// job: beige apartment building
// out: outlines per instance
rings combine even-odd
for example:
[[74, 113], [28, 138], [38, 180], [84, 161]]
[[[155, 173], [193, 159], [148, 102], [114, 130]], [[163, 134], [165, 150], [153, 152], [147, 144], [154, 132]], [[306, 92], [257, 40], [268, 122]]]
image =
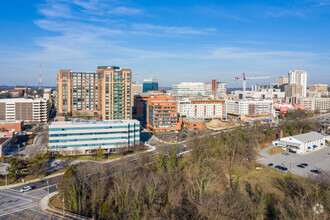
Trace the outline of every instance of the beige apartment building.
[[57, 78], [57, 94], [58, 92], [57, 104], [58, 114], [61, 115], [66, 114], [74, 116], [85, 116], [98, 117], [104, 120], [114, 120], [112, 119], [124, 120], [131, 119], [132, 115], [131, 110], [131, 93], [132, 71], [129, 69], [122, 69], [116, 66], [98, 66], [96, 72], [74, 72], [70, 70], [59, 70]]
[[306, 97], [302, 97], [297, 99], [297, 102], [301, 105], [305, 106], [306, 110], [309, 111], [330, 112], [330, 98], [324, 98]]
[[312, 92], [327, 92], [328, 90], [328, 85], [326, 84], [313, 84], [309, 85], [309, 91]]
[[288, 77], [282, 76], [278, 78], [278, 86], [280, 86], [284, 84], [288, 84]]

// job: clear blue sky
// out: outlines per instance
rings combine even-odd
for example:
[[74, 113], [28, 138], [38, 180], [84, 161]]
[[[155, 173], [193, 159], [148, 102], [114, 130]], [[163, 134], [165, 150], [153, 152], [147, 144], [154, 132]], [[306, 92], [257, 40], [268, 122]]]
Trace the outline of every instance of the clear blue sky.
[[227, 82], [229, 87], [239, 87], [242, 83], [234, 83], [233, 77], [245, 71], [249, 76], [271, 76], [271, 79], [256, 81], [254, 83], [275, 82], [279, 75], [287, 75], [288, 70], [301, 69], [308, 72], [308, 83], [330, 83], [330, 0], [301, 0], [297, 1], [263, 0], [211, 1], [203, 0], [152, 0], [148, 1], [92, 0], [10, 0], [1, 2], [0, 13], [0, 84], [15, 85], [21, 84], [38, 85], [39, 64], [42, 64], [44, 85], [56, 86], [56, 74], [59, 69], [71, 69], [75, 71], [95, 71], [98, 65], [116, 65], [133, 70], [135, 80], [140, 82], [151, 74], [160, 81], [160, 86], [168, 86], [181, 81], [209, 81], [213, 79]]

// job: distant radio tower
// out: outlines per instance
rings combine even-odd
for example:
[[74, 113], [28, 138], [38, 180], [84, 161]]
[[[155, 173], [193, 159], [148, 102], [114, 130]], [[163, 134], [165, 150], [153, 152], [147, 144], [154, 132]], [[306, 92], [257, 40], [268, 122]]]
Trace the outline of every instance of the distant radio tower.
[[40, 67], [39, 80], [39, 89], [42, 89], [42, 74], [41, 65], [40, 63]]

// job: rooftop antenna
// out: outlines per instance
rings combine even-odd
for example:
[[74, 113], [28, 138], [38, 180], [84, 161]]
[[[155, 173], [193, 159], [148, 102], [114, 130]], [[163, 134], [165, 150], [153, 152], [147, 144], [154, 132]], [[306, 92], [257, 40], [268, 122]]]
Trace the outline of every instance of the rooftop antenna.
[[39, 90], [42, 89], [42, 74], [41, 65], [40, 63], [40, 67], [39, 80]]
[[28, 87], [26, 82], [25, 85], [25, 91], [24, 96], [27, 97], [28, 91]]

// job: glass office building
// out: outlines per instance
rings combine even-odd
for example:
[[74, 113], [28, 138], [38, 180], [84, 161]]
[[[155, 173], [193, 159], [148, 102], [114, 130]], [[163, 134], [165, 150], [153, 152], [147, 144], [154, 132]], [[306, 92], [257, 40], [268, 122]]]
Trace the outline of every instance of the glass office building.
[[145, 79], [143, 83], [143, 92], [153, 91], [157, 91], [158, 89], [158, 81], [155, 79]]
[[70, 121], [64, 122], [52, 122], [49, 126], [49, 151], [54, 152], [58, 152], [64, 154], [86, 154], [95, 153], [101, 147], [105, 153], [117, 152], [124, 148], [125, 149], [132, 147], [140, 142], [140, 123], [136, 120], [111, 120], [107, 121], [90, 121], [74, 122]]

